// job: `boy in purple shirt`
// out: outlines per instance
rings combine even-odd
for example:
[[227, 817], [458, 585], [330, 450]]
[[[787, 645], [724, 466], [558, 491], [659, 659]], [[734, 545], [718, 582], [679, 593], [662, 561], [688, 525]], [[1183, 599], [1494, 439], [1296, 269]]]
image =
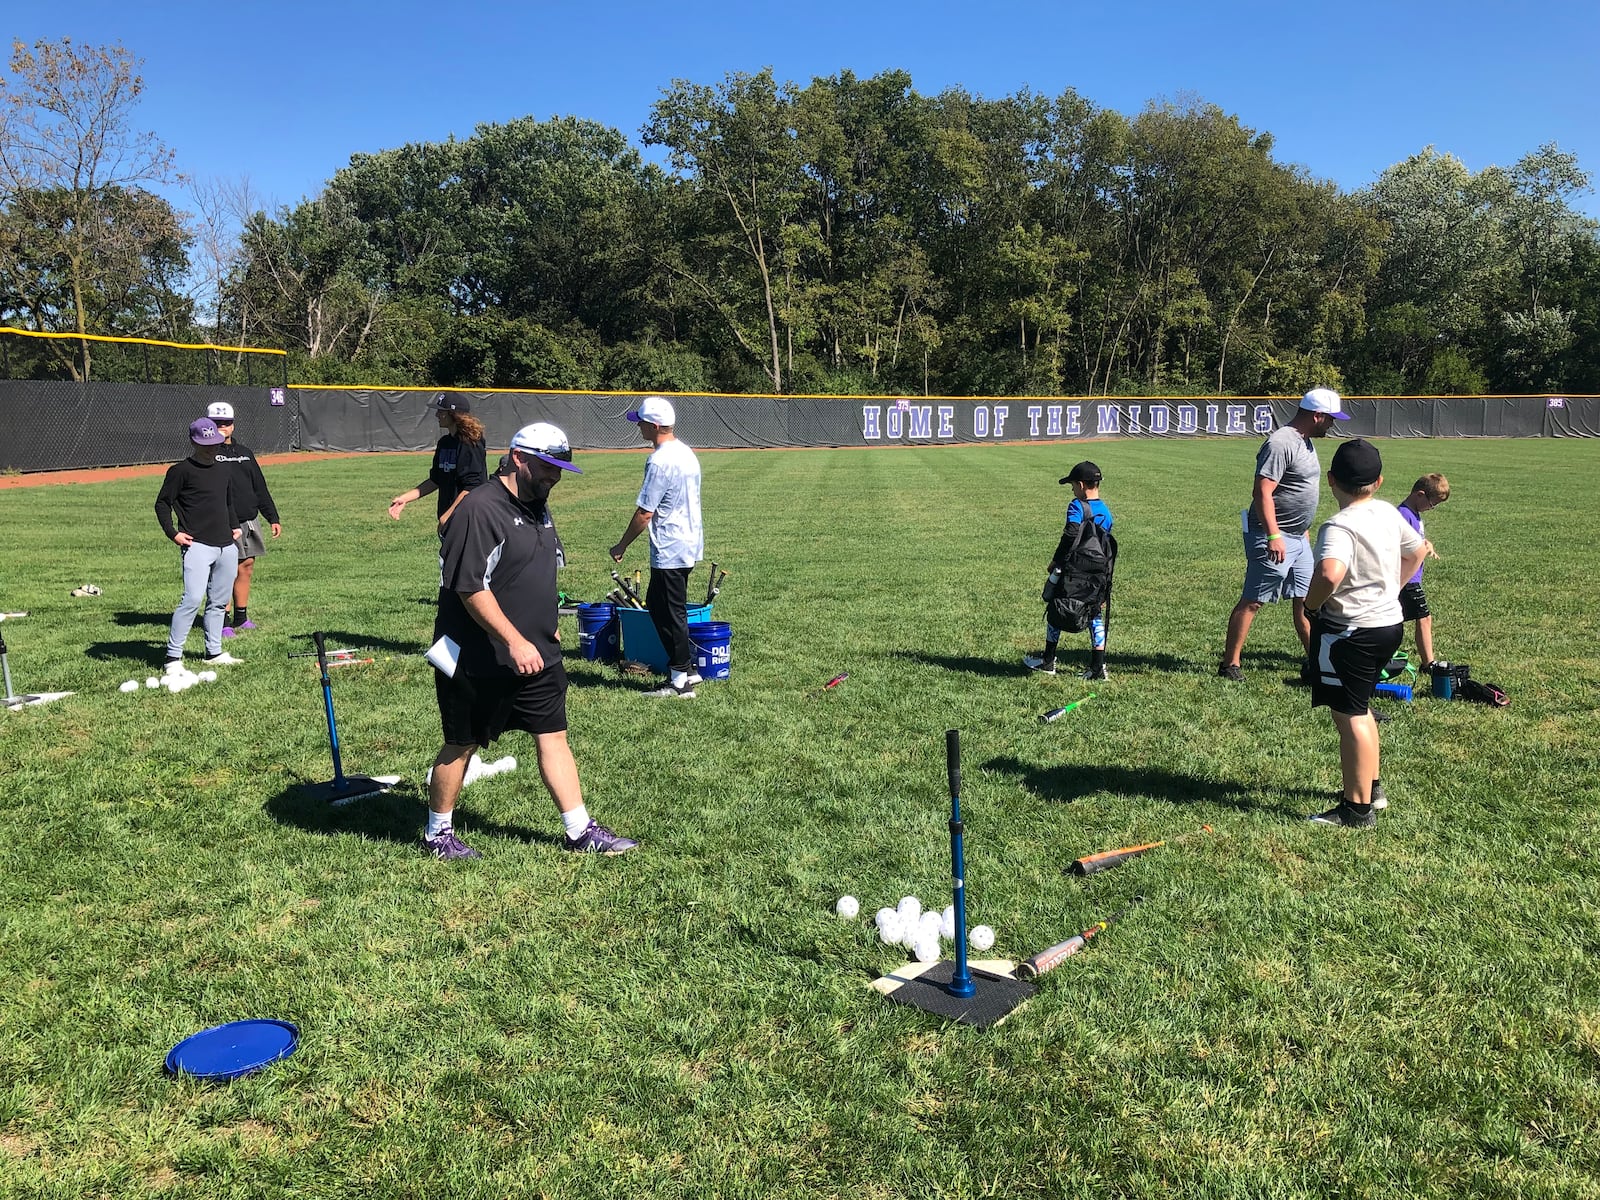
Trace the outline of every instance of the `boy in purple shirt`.
[[[1440, 473], [1430, 473], [1419, 478], [1408, 496], [1398, 507], [1399, 514], [1418, 535], [1424, 537], [1425, 557], [1438, 558], [1432, 543], [1426, 539], [1422, 515], [1444, 503], [1450, 496], [1450, 482]], [[1431, 613], [1422, 585], [1423, 568], [1419, 565], [1415, 573], [1401, 588], [1399, 596], [1403, 619], [1416, 622], [1415, 640], [1420, 661], [1419, 670], [1425, 672], [1434, 660]]]

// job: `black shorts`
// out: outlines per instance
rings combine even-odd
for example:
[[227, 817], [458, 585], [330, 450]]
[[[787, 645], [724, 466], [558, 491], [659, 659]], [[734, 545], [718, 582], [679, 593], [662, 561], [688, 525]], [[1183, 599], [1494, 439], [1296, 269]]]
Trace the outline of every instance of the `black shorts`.
[[1422, 619], [1432, 616], [1421, 582], [1404, 584], [1400, 589], [1398, 597], [1402, 612], [1403, 620], [1409, 621]]
[[1368, 712], [1371, 698], [1384, 666], [1391, 660], [1403, 640], [1404, 623], [1379, 628], [1356, 628], [1329, 623], [1319, 616], [1311, 622], [1311, 652], [1314, 671], [1311, 690], [1313, 707], [1327, 706], [1335, 713], [1358, 716]]
[[444, 740], [448, 745], [490, 746], [502, 733], [517, 729], [534, 735], [561, 732], [568, 728], [565, 700], [568, 683], [563, 663], [559, 661], [532, 676], [471, 676], [459, 673], [453, 678], [435, 670], [436, 691]]

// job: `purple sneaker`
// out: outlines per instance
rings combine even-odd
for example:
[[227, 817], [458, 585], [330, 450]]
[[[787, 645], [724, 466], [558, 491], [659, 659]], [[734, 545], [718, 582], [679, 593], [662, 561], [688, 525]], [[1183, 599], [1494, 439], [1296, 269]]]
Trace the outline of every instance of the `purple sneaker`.
[[594, 853], [611, 856], [619, 855], [635, 848], [638, 844], [636, 840], [620, 836], [591, 819], [582, 835], [575, 839], [569, 837], [565, 839], [565, 849], [572, 852]]
[[236, 632], [234, 628], [225, 625], [220, 635], [224, 638], [232, 638], [236, 636]]
[[423, 848], [442, 860], [476, 859], [481, 857], [480, 853], [464, 844], [456, 835], [452, 828], [447, 828], [433, 837], [424, 836], [422, 840]]
[[253, 630], [258, 626], [252, 621], [248, 619], [238, 626], [238, 630]]

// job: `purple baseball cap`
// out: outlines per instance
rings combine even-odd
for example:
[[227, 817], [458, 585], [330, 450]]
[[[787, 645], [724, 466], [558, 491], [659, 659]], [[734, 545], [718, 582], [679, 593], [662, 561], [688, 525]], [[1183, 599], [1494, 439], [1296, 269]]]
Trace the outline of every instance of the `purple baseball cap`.
[[189, 430], [189, 438], [193, 444], [201, 446], [213, 446], [223, 444], [225, 440], [224, 436], [211, 418], [199, 418], [190, 423]]

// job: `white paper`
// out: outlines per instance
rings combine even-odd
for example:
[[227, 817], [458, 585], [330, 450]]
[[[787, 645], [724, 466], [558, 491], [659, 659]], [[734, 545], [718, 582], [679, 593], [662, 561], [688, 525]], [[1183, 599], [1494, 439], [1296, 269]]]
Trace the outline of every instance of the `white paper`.
[[426, 659], [448, 677], [453, 677], [457, 668], [460, 646], [448, 636], [443, 636], [426, 651]]

